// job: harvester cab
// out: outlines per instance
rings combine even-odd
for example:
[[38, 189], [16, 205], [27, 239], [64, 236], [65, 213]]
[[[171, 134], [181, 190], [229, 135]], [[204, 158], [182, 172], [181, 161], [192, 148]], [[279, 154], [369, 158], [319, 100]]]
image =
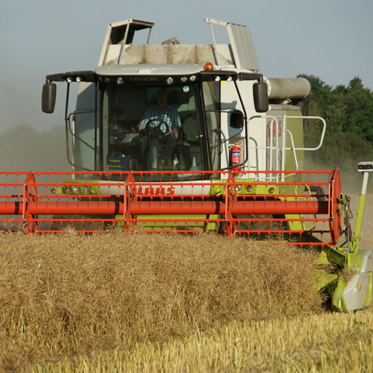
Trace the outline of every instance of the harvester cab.
[[[351, 311], [371, 304], [373, 259], [370, 252], [359, 249], [361, 223], [368, 174], [373, 167], [370, 161], [359, 165], [364, 180], [356, 232], [352, 233], [350, 227], [349, 198], [342, 193], [338, 170], [305, 170], [304, 153], [316, 151], [322, 146], [326, 125], [324, 118], [305, 116], [302, 112], [311, 90], [309, 82], [302, 78], [269, 78], [262, 75], [249, 29], [245, 26], [207, 18], [213, 43], [185, 45], [173, 37], [158, 45], [149, 43], [154, 23], [132, 19], [110, 24], [107, 29], [97, 67], [92, 71], [76, 71], [47, 75], [42, 94], [42, 111], [53, 113], [56, 99], [56, 82], [65, 82], [67, 86], [65, 115], [67, 156], [72, 168], [69, 172], [50, 172], [4, 173], [5, 181], [1, 184], [4, 191], [0, 214], [12, 216], [1, 220], [10, 232], [17, 227], [29, 233], [64, 232], [68, 226], [82, 233], [102, 232], [114, 228], [134, 231], [188, 233], [214, 232], [254, 239], [285, 241], [292, 245], [320, 252], [315, 286], [321, 291], [330, 291], [334, 308], [345, 311]], [[305, 144], [304, 128], [307, 124], [319, 136], [313, 144]], [[225, 29], [230, 43], [220, 44], [215, 41], [216, 28]], [[78, 82], [76, 106], [70, 110], [70, 85]], [[345, 275], [346, 268], [355, 275], [349, 281]], [[343, 234], [347, 240], [340, 244]], [[144, 42], [136, 43], [140, 36]]]
[[[68, 159], [74, 170], [109, 171], [132, 171], [197, 170], [268, 170], [303, 169], [303, 154], [306, 149], [303, 143], [303, 131], [300, 107], [292, 104], [307, 97], [310, 91], [310, 84], [304, 79], [268, 79], [259, 74], [259, 65], [250, 33], [246, 26], [206, 18], [210, 27], [213, 41], [210, 45], [183, 45], [174, 38], [159, 45], [149, 44], [153, 23], [134, 20], [128, 20], [109, 25], [104, 41], [97, 68], [93, 71], [80, 71], [49, 75], [43, 91], [43, 110], [48, 113], [53, 112], [56, 90], [54, 81], [79, 82], [79, 90], [76, 108], [71, 114], [66, 106], [66, 131], [68, 139]], [[164, 93], [172, 110], [163, 112], [156, 106], [155, 97], [161, 89]], [[214, 26], [226, 28], [230, 44], [216, 44]], [[133, 44], [137, 34], [146, 32], [146, 44]], [[164, 146], [173, 148], [169, 152], [165, 163], [159, 162]], [[177, 140], [173, 142], [166, 138], [175, 127]], [[143, 140], [144, 133], [137, 132], [139, 123], [151, 139]], [[315, 118], [318, 126], [322, 118]], [[322, 130], [319, 147], [324, 134]]]

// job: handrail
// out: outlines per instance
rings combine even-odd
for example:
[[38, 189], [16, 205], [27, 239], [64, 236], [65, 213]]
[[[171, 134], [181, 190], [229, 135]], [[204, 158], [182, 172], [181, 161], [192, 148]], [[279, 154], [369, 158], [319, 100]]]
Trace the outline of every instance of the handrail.
[[296, 170], [299, 170], [299, 165], [296, 153], [295, 142], [294, 144], [294, 139], [293, 135], [291, 131], [287, 129], [285, 129], [285, 132], [289, 134], [290, 139], [292, 146], [291, 148], [284, 148], [287, 150], [292, 150], [295, 162], [296, 168]]
[[[299, 163], [297, 151], [315, 151], [320, 149], [324, 141], [326, 129], [326, 122], [322, 117], [316, 116], [290, 116], [284, 115], [280, 117], [268, 116], [265, 117], [266, 132], [268, 130], [267, 139], [267, 144], [264, 146], [255, 146], [250, 149], [256, 149], [256, 156], [258, 156], [258, 150], [267, 151], [267, 171], [284, 171], [286, 158], [285, 155], [287, 151], [291, 151], [294, 158], [296, 170], [299, 170]], [[322, 130], [320, 140], [317, 146], [313, 147], [297, 147], [294, 138], [292, 131], [287, 128], [287, 119], [298, 119], [317, 120], [321, 122]], [[290, 146], [286, 146], [287, 140], [287, 134], [289, 137]], [[280, 129], [279, 120], [280, 118], [282, 121], [282, 129]], [[285, 175], [281, 175], [282, 181], [285, 179]], [[276, 175], [276, 181], [278, 181], [279, 175]]]
[[[306, 147], [300, 148], [295, 148], [295, 150], [311, 151], [315, 151], [320, 149], [323, 143], [325, 135], [326, 129], [326, 121], [322, 117], [316, 116], [285, 116], [287, 120], [288, 119], [312, 119], [321, 121], [323, 125], [322, 130], [321, 136], [319, 144], [315, 147], [311, 148], [304, 148]], [[291, 150], [291, 148], [285, 148], [285, 150]]]

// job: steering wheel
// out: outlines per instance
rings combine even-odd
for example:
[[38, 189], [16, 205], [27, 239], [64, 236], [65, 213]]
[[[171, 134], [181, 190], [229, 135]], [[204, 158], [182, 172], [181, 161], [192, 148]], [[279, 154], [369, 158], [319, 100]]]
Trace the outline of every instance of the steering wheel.
[[[144, 134], [148, 136], [149, 143], [148, 150], [146, 158], [146, 165], [149, 170], [154, 171], [159, 169], [159, 154], [160, 146], [163, 141], [165, 137], [170, 131], [168, 124], [162, 120], [158, 119], [159, 118], [149, 119], [145, 126], [145, 129], [143, 130]], [[156, 125], [153, 125], [156, 121]]]
[[[170, 129], [168, 124], [164, 121], [157, 118], [153, 118], [155, 119], [151, 119], [145, 124], [145, 128], [144, 130], [146, 134], [147, 134], [151, 137], [158, 137], [162, 138], [163, 137], [170, 132]], [[153, 126], [152, 123], [156, 122], [157, 124]]]

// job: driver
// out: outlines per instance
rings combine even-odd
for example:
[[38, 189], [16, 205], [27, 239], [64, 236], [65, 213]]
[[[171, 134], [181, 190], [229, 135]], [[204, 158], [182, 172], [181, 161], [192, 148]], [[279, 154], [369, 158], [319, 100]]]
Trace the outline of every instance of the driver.
[[[160, 89], [155, 96], [156, 104], [151, 106], [146, 110], [137, 126], [138, 130], [141, 131], [145, 129], [148, 122], [153, 121], [149, 125], [151, 128], [160, 125], [160, 129], [165, 135], [162, 140], [163, 148], [160, 154], [160, 165], [165, 166], [171, 163], [172, 154], [175, 149], [181, 123], [178, 111], [167, 103], [167, 94], [164, 89]], [[140, 138], [140, 149], [143, 157], [145, 158], [147, 149], [149, 144], [149, 139], [147, 135]]]

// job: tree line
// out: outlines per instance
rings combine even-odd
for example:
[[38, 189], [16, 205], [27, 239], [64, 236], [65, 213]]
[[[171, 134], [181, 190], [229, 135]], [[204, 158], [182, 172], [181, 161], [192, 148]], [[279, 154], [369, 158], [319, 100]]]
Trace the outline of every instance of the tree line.
[[[373, 160], [373, 92], [369, 89], [364, 87], [361, 79], [358, 77], [353, 78], [347, 86], [341, 85], [334, 87], [327, 84], [317, 77], [312, 75], [300, 75], [299, 77], [306, 78], [311, 84], [311, 92], [306, 110], [308, 115], [314, 115], [323, 117], [326, 121], [327, 125], [327, 130], [324, 143], [320, 150], [310, 154], [311, 159], [316, 162], [332, 168], [337, 167], [343, 170], [355, 167], [357, 162], [362, 161]], [[315, 143], [320, 137], [320, 130], [305, 126], [305, 142], [309, 144]]]

